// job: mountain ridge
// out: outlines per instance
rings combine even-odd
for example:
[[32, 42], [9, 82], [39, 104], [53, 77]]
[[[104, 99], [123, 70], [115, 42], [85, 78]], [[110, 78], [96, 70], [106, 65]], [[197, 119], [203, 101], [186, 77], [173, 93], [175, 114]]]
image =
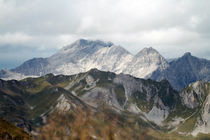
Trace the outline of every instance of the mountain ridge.
[[163, 71], [157, 71], [159, 70], [154, 71], [151, 77], [149, 78], [159, 81], [164, 78], [165, 79], [166, 79], [172, 84], [175, 89], [180, 90], [184, 87], [188, 86], [190, 83], [195, 82], [199, 80], [206, 81], [210, 81], [210, 61], [205, 59], [198, 58], [194, 56], [190, 55], [192, 54], [188, 52], [189, 53], [185, 53], [183, 56], [176, 59], [170, 62], [170, 66]]
[[[19, 81], [13, 80], [3, 81], [5, 80], [0, 80], [0, 93], [1, 107], [0, 117], [3, 117], [11, 122], [16, 123], [16, 125], [29, 131], [35, 131], [35, 128], [45, 126], [49, 123], [45, 120], [55, 113], [67, 115], [71, 112], [74, 116], [78, 116], [81, 112], [77, 109], [81, 108], [81, 111], [100, 113], [100, 110], [107, 115], [110, 115], [110, 111], [122, 119], [120, 121], [131, 120], [136, 121], [140, 128], [151, 129], [164, 137], [168, 135], [182, 137], [178, 139], [184, 139], [192, 135], [197, 136], [201, 133], [206, 134], [210, 133], [209, 130], [210, 122], [207, 117], [209, 108], [210, 86], [210, 82], [203, 82], [199, 81], [190, 85], [179, 92], [175, 91], [167, 80], [163, 80], [159, 82], [148, 79], [140, 79], [127, 74], [116, 74], [111, 72], [101, 71], [96, 69], [92, 69], [87, 72], [74, 75], [58, 75], [48, 74], [44, 76], [35, 78], [28, 78]], [[108, 112], [102, 109], [106, 107], [109, 111]], [[192, 136], [188, 139], [194, 139]], [[111, 115], [110, 117], [115, 117]]]
[[[139, 58], [137, 55], [133, 55], [126, 50], [122, 46], [117, 46], [110, 42], [105, 42], [97, 40], [88, 40], [80, 39], [71, 44], [64, 47], [59, 51], [53, 55], [47, 58], [32, 59], [24, 63], [20, 66], [11, 70], [14, 72], [21, 73], [25, 75], [33, 75], [40, 76], [48, 73], [63, 74], [75, 74], [79, 72], [83, 72], [87, 71], [92, 68], [98, 68], [98, 69], [110, 71], [118, 73], [129, 71], [132, 71], [125, 68], [129, 66], [135, 67], [135, 65], [132, 65], [132, 60]], [[153, 66], [158, 64], [150, 65], [152, 61], [144, 63], [148, 63], [148, 68], [140, 70], [134, 73], [134, 76], [140, 77], [142, 78], [147, 76], [147, 73], [139, 75], [136, 73], [143, 73], [140, 71], [146, 71], [150, 69], [150, 73], [159, 66]], [[159, 57], [160, 54], [152, 48], [148, 48], [147, 55], [156, 52], [156, 56]], [[73, 71], [68, 70], [71, 66], [74, 70]], [[160, 61], [167, 61], [161, 59]], [[126, 73], [130, 74], [129, 72]], [[45, 67], [42, 66], [45, 65]]]
[[176, 90], [180, 90], [191, 83], [199, 80], [210, 81], [210, 61], [205, 59], [201, 59], [191, 55], [189, 52], [184, 54], [183, 56], [168, 62], [158, 51], [151, 47], [145, 48], [140, 51], [135, 55], [133, 55], [121, 46], [117, 46], [110, 42], [105, 42], [98, 40], [91, 40], [79, 39], [71, 44], [64, 47], [59, 51], [53, 55], [49, 57], [45, 58], [37, 58], [29, 60], [25, 62], [21, 65], [16, 68], [11, 69], [11, 77], [9, 74], [5, 75], [1, 73], [0, 78], [14, 79], [15, 78], [14, 74], [17, 73], [17, 75], [24, 75], [16, 78], [19, 79], [29, 76], [40, 76], [44, 75], [48, 73], [61, 74], [69, 75], [87, 71], [93, 68], [96, 68], [100, 70], [109, 71], [119, 74], [119, 73], [130, 74], [136, 77], [155, 80], [159, 81], [163, 79], [167, 79]]

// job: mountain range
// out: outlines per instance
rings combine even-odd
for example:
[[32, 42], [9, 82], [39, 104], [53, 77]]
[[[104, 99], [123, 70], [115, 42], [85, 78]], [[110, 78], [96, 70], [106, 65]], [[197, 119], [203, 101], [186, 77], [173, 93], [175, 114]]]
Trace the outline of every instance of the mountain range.
[[154, 49], [152, 47], [143, 49], [135, 55], [133, 55], [126, 50], [122, 46], [117, 46], [110, 42], [105, 42], [98, 40], [91, 40], [79, 39], [73, 43], [62, 48], [58, 52], [51, 56], [47, 58], [34, 58], [25, 62], [21, 65], [13, 69], [9, 70], [0, 70], [0, 78], [7, 79], [22, 79], [29, 76], [42, 76], [49, 73], [58, 74], [63, 74], [68, 75], [77, 74], [81, 72], [85, 72], [93, 68], [105, 71], [110, 71], [118, 74], [120, 73], [129, 74], [138, 78], [151, 79], [158, 81], [165, 79], [167, 79], [172, 86], [177, 90], [181, 90], [183, 88], [187, 86], [191, 83], [199, 80], [206, 81], [210, 81], [210, 61], [205, 59], [201, 59], [191, 55], [190, 53], [185, 53], [182, 57], [174, 59], [169, 62]]
[[98, 40], [88, 40], [80, 39], [71, 44], [64, 47], [52, 56], [45, 58], [34, 58], [13, 69], [0, 71], [0, 139], [45, 139], [105, 139], [109, 140], [113, 139], [118, 140], [124, 139], [175, 140], [199, 140], [210, 139], [210, 121], [209, 117], [210, 103], [210, 61], [192, 56], [189, 52], [178, 58], [167, 60], [157, 51], [151, 47], [143, 49], [134, 56], [121, 46], [117, 46], [110, 42], [105, 42]]
[[[68, 76], [64, 75], [57, 75], [49, 74], [35, 78], [27, 78], [19, 81], [15, 80], [0, 80], [0, 117], [5, 119], [35, 136], [53, 134], [61, 138], [63, 136], [72, 136], [70, 132], [78, 132], [78, 129], [87, 135], [96, 139], [102, 137], [102, 132], [106, 132], [108, 136], [112, 134], [120, 139], [125, 139], [124, 133], [130, 131], [128, 139], [136, 139], [140, 138], [149, 139], [194, 139], [209, 138], [210, 128], [209, 112], [210, 96], [210, 83], [199, 81], [191, 84], [179, 92], [175, 91], [167, 80], [162, 80], [158, 82], [148, 79], [141, 79], [125, 74], [116, 74], [111, 72], [101, 71], [96, 69], [92, 69], [86, 72]], [[107, 129], [111, 127], [117, 127], [114, 129]], [[84, 121], [84, 117], [89, 119]], [[79, 133], [78, 135], [83, 135]]]

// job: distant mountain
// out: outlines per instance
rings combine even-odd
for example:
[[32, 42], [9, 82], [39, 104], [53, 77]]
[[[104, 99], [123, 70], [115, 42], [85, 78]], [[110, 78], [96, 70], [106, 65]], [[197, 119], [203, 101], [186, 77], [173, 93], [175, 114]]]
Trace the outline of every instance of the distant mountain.
[[12, 72], [18, 73], [22, 74], [26, 76], [39, 76], [45, 74], [43, 73], [47, 73], [46, 68], [46, 67], [48, 64], [48, 60], [45, 58], [35, 58], [31, 59], [25, 62], [21, 65], [15, 68], [16, 69], [11, 69]]
[[[44, 75], [48, 73], [61, 74], [66, 74], [70, 75], [72, 74], [76, 74], [80, 72], [85, 72], [93, 68], [98, 68], [96, 69], [107, 71], [111, 71], [117, 73], [122, 73], [129, 74], [133, 75], [137, 77], [144, 78], [149, 77], [153, 71], [158, 70], [156, 69], [162, 70], [168, 67], [167, 61], [155, 50], [152, 48], [146, 48], [141, 51], [136, 55], [134, 56], [127, 51], [123, 47], [117, 46], [110, 42], [104, 42], [97, 40], [96, 41], [80, 39], [70, 45], [64, 47], [59, 51], [55, 54], [50, 57], [46, 58], [36, 58], [29, 60], [25, 62], [17, 68], [10, 70], [13, 72], [31, 76], [31, 75], [38, 76]], [[1, 78], [5, 78], [2, 75]]]
[[210, 81], [210, 61], [205, 59], [201, 59], [191, 55], [191, 53], [185, 53], [183, 56], [169, 63], [169, 67], [168, 67], [163, 71], [158, 70], [158, 69], [152, 73], [151, 79], [157, 80], [159, 81], [163, 79], [167, 79], [175, 89], [179, 90], [187, 86], [191, 83], [199, 80], [206, 81]]
[[199, 80], [206, 81], [210, 81], [210, 61], [193, 56], [189, 53], [184, 54], [182, 57], [178, 58], [168, 61], [162, 56], [153, 48], [145, 48], [135, 55], [131, 54], [121, 46], [117, 46], [110, 42], [105, 42], [98, 40], [90, 40], [80, 39], [71, 44], [64, 47], [56, 53], [50, 57], [46, 58], [35, 58], [27, 61], [18, 67], [6, 72], [0, 72], [0, 78], [9, 79], [22, 79], [28, 76], [41, 76], [49, 73], [58, 74], [64, 74], [66, 75], [77, 74], [81, 72], [85, 72], [93, 68], [96, 68], [100, 70], [114, 72], [118, 74], [120, 73], [129, 74], [138, 78], [151, 79], [158, 81], [165, 79], [167, 79], [172, 86], [177, 90], [181, 90], [183, 88], [187, 86], [191, 83]]
[[[194, 139], [190, 135], [199, 136], [199, 133], [207, 134], [210, 133], [209, 129], [210, 123], [208, 116], [210, 115], [208, 110], [209, 110], [210, 83], [198, 81], [185, 88], [180, 92], [175, 91], [166, 79], [159, 82], [151, 80], [146, 80], [137, 78], [124, 74], [117, 74], [110, 72], [100, 71], [96, 69], [91, 69], [90, 71], [70, 76], [60, 75], [55, 76], [51, 74], [36, 78], [27, 78], [21, 81], [11, 80], [8, 81], [0, 80], [0, 99], [1, 103], [0, 110], [0, 116], [22, 128], [34, 132], [38, 128], [47, 126], [48, 123], [55, 123], [59, 120], [64, 128], [63, 132], [69, 132], [72, 127], [67, 125], [67, 120], [80, 116], [83, 112], [96, 113], [97, 115], [91, 116], [91, 120], [85, 122], [85, 124], [92, 122], [92, 127], [88, 128], [88, 130], [101, 127], [105, 128], [105, 124], [110, 124], [111, 120], [116, 121], [116, 130], [127, 127], [133, 132], [143, 135], [150, 136], [161, 139], [163, 138], [168, 139], [172, 138], [183, 139]], [[63, 121], [58, 118], [60, 117], [54, 119], [55, 122], [47, 121], [50, 116], [50, 118], [56, 113], [63, 114]], [[154, 133], [143, 133], [142, 130], [146, 130]], [[77, 123], [84, 121], [84, 115], [81, 120]], [[108, 118], [109, 121], [102, 122]], [[68, 116], [69, 113], [73, 115]], [[61, 130], [55, 130], [56, 132]], [[161, 134], [161, 138], [158, 134]]]
[[130, 74], [137, 77], [142, 78], [149, 78], [154, 71], [157, 70], [162, 71], [168, 67], [169, 66], [167, 62], [164, 57], [161, 56], [156, 50], [151, 47], [149, 48], [145, 48], [138, 53], [134, 56], [131, 62], [130, 61], [128, 65], [123, 71], [123, 73]]

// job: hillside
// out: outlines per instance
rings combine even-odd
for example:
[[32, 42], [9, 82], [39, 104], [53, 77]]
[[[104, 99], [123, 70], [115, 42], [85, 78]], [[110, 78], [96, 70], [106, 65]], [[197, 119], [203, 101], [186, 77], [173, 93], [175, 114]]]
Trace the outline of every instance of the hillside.
[[25, 132], [21, 129], [17, 127], [12, 124], [1, 118], [0, 119], [0, 140], [30, 140], [31, 138], [31, 136], [27, 133]]
[[[0, 110], [1, 108], [0, 116], [22, 128], [30, 132], [39, 132], [48, 128], [47, 124], [59, 126], [67, 122], [64, 120], [70, 121], [68, 127], [75, 127], [74, 131], [78, 131], [79, 124], [72, 124], [71, 116], [76, 119], [75, 122], [85, 119], [88, 123], [90, 118], [90, 127], [96, 128], [92, 130], [94, 134], [99, 131], [104, 131], [113, 124], [116, 129], [122, 129], [118, 139], [122, 137], [127, 130], [137, 132], [139, 132], [139, 136], [150, 137], [157, 139], [161, 137], [167, 139], [191, 139], [195, 136], [200, 137], [201, 132], [206, 137], [209, 132], [208, 107], [209, 102], [208, 98], [210, 91], [210, 84], [203, 82], [197, 82], [179, 92], [173, 89], [168, 81], [164, 80], [158, 82], [151, 80], [146, 80], [133, 77], [129, 75], [121, 74], [117, 74], [110, 72], [100, 71], [96, 69], [91, 69], [90, 71], [70, 76], [49, 74], [38, 78], [27, 78], [19, 81], [13, 80], [8, 81], [0, 80], [0, 89], [1, 103]], [[139, 137], [131, 133], [131, 138]], [[102, 137], [102, 134], [97, 133], [97, 137]], [[60, 122], [55, 118], [61, 118]], [[114, 129], [112, 133], [118, 133]], [[56, 128], [50, 131], [57, 131]], [[52, 119], [58, 121], [49, 121]], [[142, 131], [143, 128], [146, 132]], [[125, 126], [123, 128], [121, 124]]]

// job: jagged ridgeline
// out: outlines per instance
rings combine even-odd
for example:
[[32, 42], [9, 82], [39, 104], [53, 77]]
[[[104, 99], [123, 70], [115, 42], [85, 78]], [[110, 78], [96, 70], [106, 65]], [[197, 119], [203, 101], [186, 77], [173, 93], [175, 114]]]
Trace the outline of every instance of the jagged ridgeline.
[[199, 80], [206, 81], [210, 81], [210, 60], [201, 59], [191, 55], [190, 53], [185, 53], [182, 57], [174, 59], [171, 61], [169, 61], [162, 56], [158, 51], [151, 47], [143, 49], [134, 55], [132, 54], [122, 47], [109, 42], [105, 42], [98, 40], [91, 40], [79, 39], [71, 44], [61, 48], [58, 52], [51, 56], [46, 58], [34, 58], [29, 60], [25, 62], [21, 65], [17, 67], [10, 70], [0, 70], [0, 78], [9, 79], [22, 79], [26, 77], [42, 76], [48, 74], [48, 73], [68, 75], [77, 74], [82, 72], [86, 72], [91, 69], [94, 68], [105, 71], [110, 71], [118, 74], [122, 73], [131, 75], [140, 78], [148, 79], [152, 79], [158, 81], [165, 79], [167, 79], [174, 89], [179, 90], [187, 86], [191, 83]]
[[146, 80], [133, 77], [131, 75], [119, 74], [91, 69], [90, 71], [83, 73], [68, 76], [64, 75], [58, 75], [48, 74], [44, 76], [35, 78], [27, 78], [19, 81], [13, 80], [5, 81], [0, 79], [0, 117], [3, 118], [30, 133], [33, 134], [35, 139], [45, 139], [54, 137], [60, 139], [66, 138], [79, 139], [101, 139], [103, 138], [110, 139], [197, 139], [210, 138], [208, 134], [210, 129], [209, 115], [210, 91], [210, 83], [198, 81], [185, 88], [180, 92], [175, 91], [166, 79], [159, 82], [151, 80]]

